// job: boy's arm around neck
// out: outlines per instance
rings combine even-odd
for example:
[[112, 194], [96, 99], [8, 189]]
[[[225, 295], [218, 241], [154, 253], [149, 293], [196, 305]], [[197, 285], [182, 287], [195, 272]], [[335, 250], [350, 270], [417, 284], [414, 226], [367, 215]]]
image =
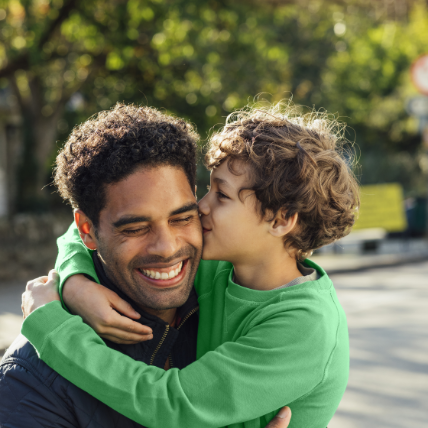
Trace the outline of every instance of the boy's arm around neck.
[[[215, 351], [208, 352], [197, 361], [180, 371], [174, 368], [167, 371], [136, 361], [110, 348], [78, 317], [73, 317], [63, 311], [58, 303], [53, 302], [34, 311], [24, 322], [22, 332], [38, 351], [41, 358], [56, 371], [71, 382], [122, 414], [145, 426], [160, 428], [167, 426], [174, 428], [186, 426], [190, 428], [226, 426], [241, 421], [262, 418], [267, 423], [284, 404], [294, 402], [312, 391], [323, 379], [333, 342], [327, 353], [312, 351], [327, 347], [321, 327], [315, 322], [306, 323], [311, 316], [305, 311], [293, 311], [274, 313], [256, 322], [245, 335], [233, 342], [222, 343]], [[324, 427], [332, 416], [343, 393], [342, 389], [334, 393], [334, 404], [322, 412]]]
[[59, 292], [63, 306], [67, 309], [63, 300], [63, 288], [66, 281], [70, 276], [78, 274], [83, 274], [90, 277], [94, 282], [100, 283], [92, 260], [91, 251], [83, 243], [80, 237], [76, 224], [73, 222], [68, 229], [66, 233], [57, 239], [58, 253], [55, 268], [60, 277]]

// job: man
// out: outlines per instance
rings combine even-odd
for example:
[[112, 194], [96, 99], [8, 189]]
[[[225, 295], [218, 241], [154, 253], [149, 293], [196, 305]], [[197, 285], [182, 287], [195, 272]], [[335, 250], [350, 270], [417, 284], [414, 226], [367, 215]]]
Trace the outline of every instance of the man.
[[[198, 317], [198, 304], [193, 282], [201, 255], [202, 237], [195, 195], [197, 135], [189, 123], [146, 107], [140, 108], [119, 104], [109, 112], [103, 112], [74, 129], [62, 151], [58, 154], [55, 181], [60, 193], [75, 208], [75, 219], [84, 244], [94, 250], [93, 257], [98, 277], [102, 285], [113, 291], [130, 304], [122, 312], [138, 320], [142, 325], [139, 334], [150, 331], [150, 340], [136, 343], [132, 331], [126, 343], [116, 344], [109, 340], [115, 337], [115, 330], [106, 330], [102, 335], [107, 345], [137, 360], [167, 369], [172, 366], [182, 368], [195, 360]], [[42, 362], [30, 344], [21, 335], [8, 350], [0, 366], [0, 427], [119, 427], [124, 428], [141, 426], [111, 409], [64, 379]], [[171, 272], [178, 265], [182, 266], [182, 271], [170, 279], [170, 287], [159, 287], [141, 273], [150, 269]], [[48, 280], [43, 278], [28, 283], [23, 305], [24, 315], [28, 314], [37, 298], [37, 284]], [[275, 419], [267, 426], [282, 428], [289, 424], [290, 410]], [[62, 266], [63, 280], [74, 272], [67, 272], [67, 266]], [[72, 294], [67, 301], [72, 311]], [[73, 288], [65, 286], [64, 293]]]

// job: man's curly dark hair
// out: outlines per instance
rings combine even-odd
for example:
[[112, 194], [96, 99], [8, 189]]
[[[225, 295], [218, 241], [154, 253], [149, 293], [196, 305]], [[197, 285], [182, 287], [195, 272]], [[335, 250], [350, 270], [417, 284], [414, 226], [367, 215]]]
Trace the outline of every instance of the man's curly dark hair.
[[198, 135], [191, 124], [182, 119], [171, 116], [150, 107], [141, 107], [119, 103], [109, 111], [101, 112], [74, 128], [65, 145], [56, 158], [56, 166], [54, 174], [54, 181], [61, 196], [70, 203], [72, 207], [81, 209], [91, 220], [96, 228], [98, 224], [100, 211], [105, 207], [105, 191], [106, 185], [119, 182], [127, 177], [140, 167], [153, 167], [167, 165], [183, 168], [193, 192], [196, 184], [196, 154]]

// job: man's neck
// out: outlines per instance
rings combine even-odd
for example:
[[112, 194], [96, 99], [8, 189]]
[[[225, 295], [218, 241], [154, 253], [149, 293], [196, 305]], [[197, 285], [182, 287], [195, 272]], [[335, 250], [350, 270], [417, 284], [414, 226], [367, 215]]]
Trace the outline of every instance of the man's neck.
[[158, 310], [141, 306], [139, 307], [145, 311], [145, 312], [155, 316], [161, 319], [166, 322], [170, 325], [173, 325], [174, 322], [176, 317], [177, 309], [178, 308], [174, 308], [162, 310]]

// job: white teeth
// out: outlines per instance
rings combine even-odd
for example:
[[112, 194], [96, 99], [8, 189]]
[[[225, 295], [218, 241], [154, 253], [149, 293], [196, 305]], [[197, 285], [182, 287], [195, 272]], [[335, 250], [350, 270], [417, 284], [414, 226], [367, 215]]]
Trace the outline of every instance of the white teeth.
[[150, 270], [146, 270], [142, 269], [142, 272], [147, 276], [154, 279], [160, 279], [164, 280], [171, 279], [175, 277], [181, 272], [183, 264], [183, 262], [180, 262], [178, 267], [175, 270], [171, 270], [169, 273]]

